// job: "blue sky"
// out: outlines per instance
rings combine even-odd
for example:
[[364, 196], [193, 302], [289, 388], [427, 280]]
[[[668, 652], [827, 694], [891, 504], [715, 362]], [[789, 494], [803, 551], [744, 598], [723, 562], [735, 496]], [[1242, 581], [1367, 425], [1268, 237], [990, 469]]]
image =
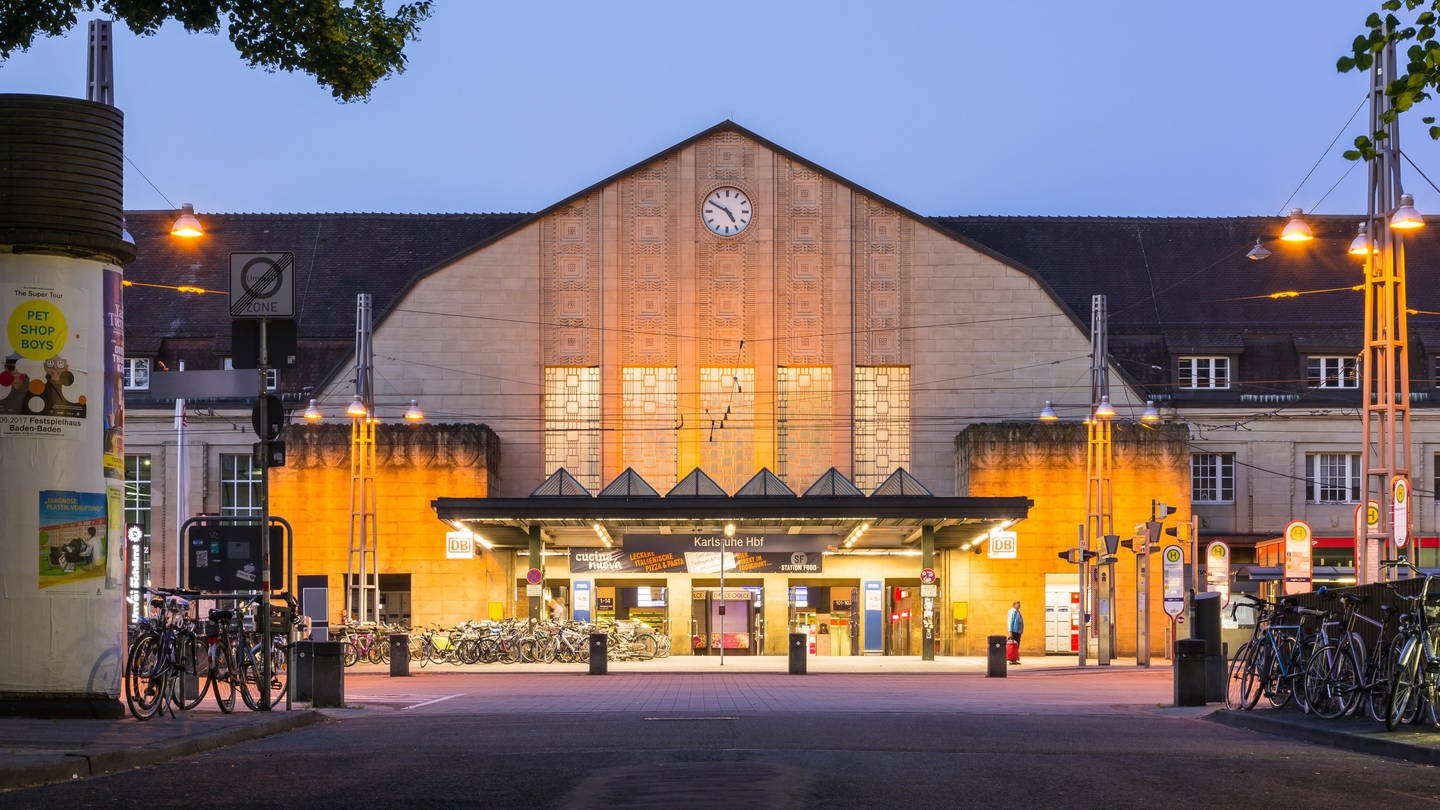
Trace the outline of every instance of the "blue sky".
[[[142, 210], [189, 202], [209, 212], [533, 212], [727, 118], [851, 180], [924, 215], [1272, 216], [1293, 205], [1329, 214], [1364, 211], [1364, 176], [1338, 154], [1366, 122], [1365, 110], [1344, 126], [1365, 97], [1366, 77], [1335, 72], [1334, 64], [1377, 3], [1316, 0], [1305, 4], [1224, 0], [1195, 3], [1107, 0], [1086, 3], [864, 2], [595, 2], [503, 3], [439, 0], [404, 73], [382, 83], [368, 103], [340, 104], [305, 74], [268, 74], [245, 66], [223, 35], [188, 35], [176, 25], [145, 39], [116, 24], [116, 102], [126, 113], [126, 153], [159, 191], [127, 165], [126, 206]], [[84, 97], [86, 52], [83, 20], [69, 36], [44, 40], [0, 65], [0, 91]], [[1440, 181], [1440, 150], [1415, 120], [1402, 135], [1402, 146], [1426, 174]], [[1424, 211], [1440, 211], [1440, 194], [1407, 165], [1404, 182]]]

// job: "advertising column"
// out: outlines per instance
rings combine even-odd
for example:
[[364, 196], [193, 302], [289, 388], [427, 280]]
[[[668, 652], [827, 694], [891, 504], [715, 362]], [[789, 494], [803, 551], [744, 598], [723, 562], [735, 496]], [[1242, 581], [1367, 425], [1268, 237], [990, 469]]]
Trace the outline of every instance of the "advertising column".
[[[0, 95], [0, 150], [6, 154], [0, 172], [0, 335], [0, 513], [5, 516], [0, 548], [0, 713], [118, 716], [122, 635], [124, 626], [122, 393], [123, 329], [120, 261], [133, 257], [133, 247], [121, 241], [121, 115], [109, 105], [43, 96]], [[56, 194], [58, 188], [82, 188], [88, 193]]]

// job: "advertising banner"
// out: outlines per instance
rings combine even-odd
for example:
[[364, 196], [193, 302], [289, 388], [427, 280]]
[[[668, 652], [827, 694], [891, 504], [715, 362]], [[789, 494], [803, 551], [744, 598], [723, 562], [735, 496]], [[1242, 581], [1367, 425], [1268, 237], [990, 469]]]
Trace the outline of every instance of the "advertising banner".
[[1409, 517], [1408, 513], [1409, 495], [1408, 479], [1402, 475], [1394, 475], [1391, 480], [1394, 541], [1397, 549], [1403, 549], [1408, 541]]
[[107, 535], [106, 494], [96, 493], [45, 490], [39, 493], [39, 588], [45, 589], [105, 576], [107, 564]]
[[88, 315], [89, 297], [86, 289], [50, 283], [0, 284], [0, 314], [5, 324], [5, 342], [0, 351], [5, 356], [0, 381], [0, 436], [80, 440], [85, 438], [85, 421], [90, 408], [85, 392], [89, 387]]

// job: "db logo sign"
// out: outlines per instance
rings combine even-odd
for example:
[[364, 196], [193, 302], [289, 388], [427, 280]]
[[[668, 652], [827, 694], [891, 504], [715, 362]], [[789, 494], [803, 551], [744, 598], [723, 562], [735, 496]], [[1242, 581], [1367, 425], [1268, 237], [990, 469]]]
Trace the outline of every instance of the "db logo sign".
[[988, 548], [988, 556], [993, 559], [1015, 559], [1017, 549], [1017, 533], [1010, 531], [996, 531], [991, 533]]
[[446, 557], [453, 559], [474, 557], [474, 537], [466, 530], [446, 533]]

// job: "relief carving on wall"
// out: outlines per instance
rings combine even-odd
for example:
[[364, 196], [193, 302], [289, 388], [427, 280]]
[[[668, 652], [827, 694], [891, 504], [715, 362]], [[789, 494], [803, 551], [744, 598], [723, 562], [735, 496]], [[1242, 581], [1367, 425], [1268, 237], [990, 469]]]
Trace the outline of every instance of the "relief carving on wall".
[[911, 363], [910, 343], [905, 325], [910, 288], [911, 252], [913, 248], [914, 223], [894, 209], [857, 195], [855, 205], [855, 225], [856, 327], [861, 337], [856, 342], [856, 363], [864, 365], [902, 365]]
[[561, 208], [548, 216], [541, 226], [541, 260], [544, 273], [542, 287], [542, 340], [544, 365], [584, 365], [598, 362], [600, 345], [596, 337], [600, 307], [600, 259], [598, 251], [600, 226], [594, 195]]

